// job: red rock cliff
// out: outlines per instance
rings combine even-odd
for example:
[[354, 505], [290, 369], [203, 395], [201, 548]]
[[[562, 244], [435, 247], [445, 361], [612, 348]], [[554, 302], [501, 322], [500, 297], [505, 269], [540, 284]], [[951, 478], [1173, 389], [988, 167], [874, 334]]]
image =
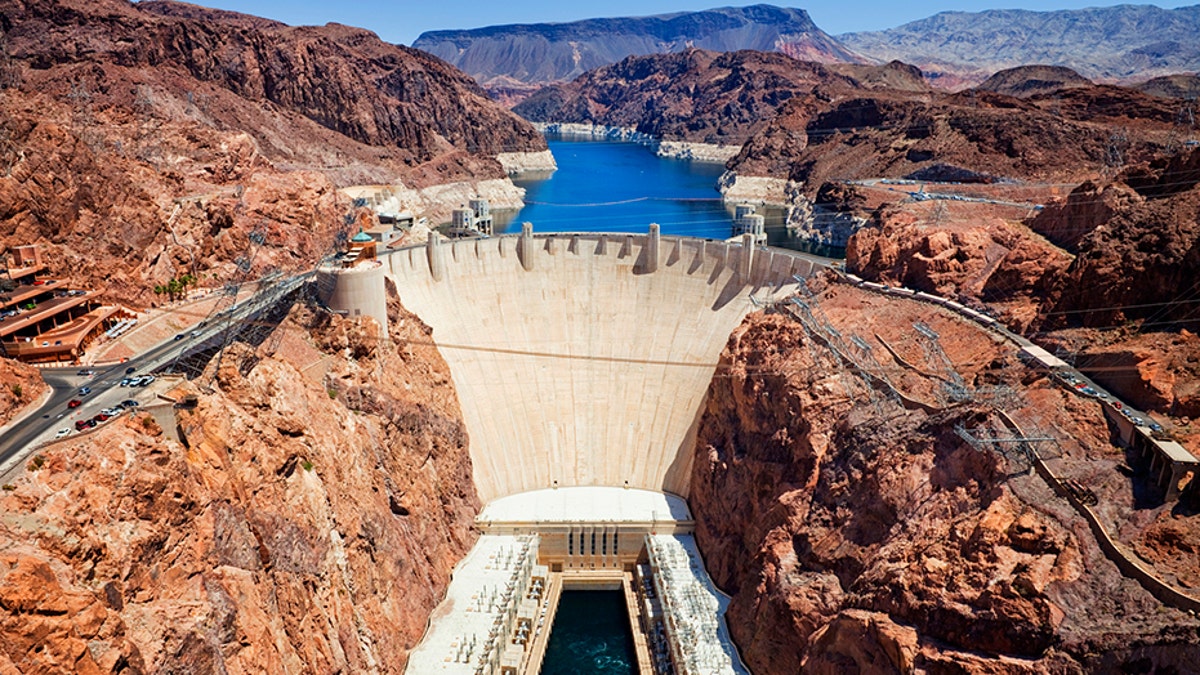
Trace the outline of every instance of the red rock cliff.
[[[935, 310], [905, 301], [886, 301], [837, 286], [821, 295], [823, 309], [840, 330], [867, 336], [888, 378], [921, 405], [900, 406], [880, 395], [875, 402], [852, 369], [843, 368], [793, 320], [779, 315], [753, 315], [731, 337], [700, 426], [690, 502], [697, 521], [697, 536], [714, 580], [732, 594], [729, 624], [748, 666], [756, 673], [914, 672], [1093, 672], [1121, 667], [1181, 667], [1200, 656], [1197, 621], [1160, 604], [1103, 557], [1072, 510], [1034, 476], [1014, 474], [1000, 455], [971, 447], [954, 432], [957, 425], [972, 427], [990, 418], [983, 400], [953, 406], [938, 402], [932, 368], [902, 328], [917, 320], [929, 322], [941, 335], [942, 345], [969, 385], [985, 388], [999, 383], [1023, 392], [1024, 403], [1010, 403], [1072, 435], [1064, 454], [1099, 457], [1112, 452], [1100, 413], [1031, 382], [1003, 347]], [[906, 362], [890, 359], [880, 340]]]
[[478, 508], [462, 424], [446, 367], [428, 342], [428, 328], [393, 304], [392, 337], [413, 343], [380, 343], [377, 327], [298, 310], [286, 321], [279, 351], [241, 374], [243, 350], [227, 353], [210, 391], [188, 384], [179, 391], [199, 396], [196, 409], [176, 411], [181, 442], [144, 412], [43, 452], [43, 468], [24, 474], [0, 500], [0, 670], [6, 672], [246, 673], [255, 672], [403, 672], [407, 653], [422, 634], [428, 614], [445, 589], [451, 567], [474, 542], [471, 521]]
[[[544, 140], [528, 124], [491, 102], [469, 78], [422, 52], [385, 43], [367, 31], [340, 26], [291, 27], [254, 17], [168, 2], [39, 0], [0, 3], [0, 245], [42, 243], [55, 273], [82, 285], [105, 286], [111, 299], [142, 307], [156, 301], [151, 288], [187, 273], [214, 286], [233, 278], [237, 259], [253, 257], [252, 277], [272, 267], [292, 268], [310, 263], [327, 252], [350, 204], [335, 188], [353, 184], [427, 185], [505, 176], [495, 152], [545, 149]], [[265, 247], [248, 257], [249, 234], [256, 229], [266, 234]]]

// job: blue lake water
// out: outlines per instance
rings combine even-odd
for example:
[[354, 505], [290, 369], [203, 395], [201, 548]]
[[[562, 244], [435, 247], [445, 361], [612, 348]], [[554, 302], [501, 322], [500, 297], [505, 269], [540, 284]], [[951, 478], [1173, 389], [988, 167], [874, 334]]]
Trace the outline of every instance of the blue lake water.
[[[594, 140], [568, 140], [550, 137], [548, 143], [559, 169], [549, 175], [526, 176], [515, 182], [526, 189], [526, 207], [517, 213], [497, 214], [497, 232], [518, 230], [522, 222], [533, 222], [535, 232], [585, 231], [592, 232], [645, 232], [651, 222], [659, 223], [662, 233], [724, 239], [731, 236], [732, 210], [722, 204], [715, 182], [724, 170], [722, 164], [661, 159], [650, 148], [636, 143]], [[765, 217], [772, 245], [786, 245], [782, 209], [760, 208]]]
[[636, 658], [623, 594], [619, 591], [564, 591], [561, 596], [540, 675], [634, 675], [637, 671]]

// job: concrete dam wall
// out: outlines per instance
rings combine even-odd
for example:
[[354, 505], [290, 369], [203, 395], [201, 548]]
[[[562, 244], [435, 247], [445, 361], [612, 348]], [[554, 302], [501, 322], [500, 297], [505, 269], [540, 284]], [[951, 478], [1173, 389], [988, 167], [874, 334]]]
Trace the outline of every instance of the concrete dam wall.
[[504, 496], [544, 488], [599, 485], [651, 489], [687, 496], [695, 431], [718, 359], [727, 337], [756, 304], [794, 290], [793, 275], [810, 276], [821, 263], [792, 252], [682, 237], [660, 237], [654, 225], [648, 235], [557, 234], [535, 237], [527, 227], [522, 235], [446, 242], [432, 239], [429, 244], [393, 252], [381, 258], [405, 306], [433, 328], [433, 338], [450, 367], [467, 428], [477, 490], [485, 503]]

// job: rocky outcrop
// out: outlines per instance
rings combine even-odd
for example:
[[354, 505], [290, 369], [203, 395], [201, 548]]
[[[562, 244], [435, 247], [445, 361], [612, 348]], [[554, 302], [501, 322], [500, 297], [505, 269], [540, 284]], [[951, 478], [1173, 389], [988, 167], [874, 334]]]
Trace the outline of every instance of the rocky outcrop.
[[[1194, 74], [1176, 74], [1154, 78], [1142, 83], [1133, 85], [1137, 89], [1145, 93], [1165, 98], [1193, 100], [1200, 96], [1200, 75]], [[1193, 119], [1195, 111], [1193, 109]]]
[[1068, 68], [1060, 66], [1027, 65], [997, 72], [976, 87], [979, 90], [989, 91], [1018, 98], [1051, 95], [1067, 89], [1093, 87], [1094, 83]]
[[[230, 12], [214, 12], [165, 0], [133, 5], [113, 0], [76, 6], [65, 0], [43, 0], [3, 8], [11, 26], [6, 30], [10, 57], [40, 70], [82, 65], [118, 65], [122, 69], [168, 71], [231, 92], [241, 99], [273, 103], [363, 144], [396, 148], [416, 161], [427, 161], [443, 150], [437, 146], [442, 141], [483, 154], [524, 149], [542, 149], [528, 127], [488, 102], [472, 80], [419, 51], [382, 42], [370, 31], [337, 25], [295, 28]], [[460, 109], [460, 114], [437, 114], [441, 110]], [[98, 86], [92, 95], [104, 93]]]
[[557, 168], [556, 162], [549, 149], [538, 152], [498, 153], [497, 159], [508, 174], [513, 175], [534, 171], [551, 171]]
[[873, 226], [861, 229], [850, 239], [846, 253], [848, 269], [865, 277], [945, 296], [978, 299], [1002, 306], [1013, 305], [1010, 319], [1016, 325], [1029, 324], [1038, 305], [1071, 263], [1070, 255], [1030, 235], [993, 213], [990, 217], [974, 204], [922, 203], [885, 207]]
[[403, 672], [407, 653], [421, 636], [429, 613], [444, 592], [452, 566], [474, 542], [471, 522], [478, 508], [463, 429], [447, 368], [428, 341], [428, 329], [392, 299], [389, 308], [393, 341], [380, 341], [379, 325], [296, 309], [280, 330], [286, 331], [274, 355], [255, 355], [237, 344], [211, 373], [212, 393], [184, 383], [174, 395], [196, 397], [196, 408], [174, 413], [182, 443], [171, 439], [148, 414], [124, 416], [83, 439], [58, 444], [44, 453], [44, 466], [20, 477], [0, 498], [0, 662], [15, 672]]
[[819, 87], [875, 89], [892, 86], [924, 90], [919, 71], [900, 64], [877, 66], [825, 65], [809, 61], [799, 61], [783, 54], [751, 51], [725, 53], [688, 49], [679, 53], [633, 57], [586, 73], [569, 83], [548, 87], [515, 106], [513, 111], [535, 122], [585, 123], [631, 128], [667, 141], [685, 141], [738, 147], [774, 117], [781, 104], [792, 99], [811, 95]]
[[775, 50], [809, 61], [861, 61], [813, 24], [805, 10], [757, 5], [746, 7], [727, 7], [703, 11], [629, 18], [602, 18], [563, 23], [494, 26], [471, 30], [435, 31], [422, 34], [412, 45], [434, 54], [469, 74], [485, 86], [511, 94], [518, 91], [513, 84], [566, 82], [590, 70], [620, 61], [628, 56], [679, 52], [691, 47], [714, 51]]
[[1028, 222], [1031, 228], [1059, 246], [1070, 251], [1077, 251], [1081, 241], [1094, 230], [1112, 218], [1117, 212], [1144, 200], [1133, 190], [1124, 185], [1108, 183], [1103, 185], [1086, 180], [1074, 189], [1063, 202], [1048, 205]]
[[1200, 51], [1192, 38], [1200, 29], [1200, 8], [1163, 9], [1147, 4], [1054, 11], [990, 10], [979, 12], [945, 12], [884, 31], [842, 34], [836, 37], [854, 51], [880, 60], [897, 59], [920, 66], [935, 81], [949, 88], [979, 82], [998, 70], [1030, 64], [1045, 64], [1068, 67], [1093, 80], [1143, 81], [1150, 76], [1200, 70]]
[[1121, 195], [1119, 199], [1098, 201], [1091, 196], [1099, 190], [1094, 185], [1081, 186], [1058, 214], [1057, 220], [1076, 223], [1088, 232], [1077, 243], [1078, 255], [1061, 280], [1057, 300], [1047, 303], [1046, 327], [1071, 325], [1110, 326], [1129, 320], [1145, 319], [1157, 327], [1195, 320], [1193, 308], [1186, 302], [1200, 264], [1200, 148], [1186, 152], [1164, 156], [1155, 161], [1126, 170], [1107, 191]]
[[[41, 243], [55, 273], [77, 284], [107, 288], [109, 299], [140, 307], [154, 303], [153, 286], [186, 274], [217, 284], [235, 275], [236, 259], [253, 257], [255, 277], [268, 268], [306, 265], [327, 251], [350, 204], [335, 191], [345, 185], [403, 183], [411, 187], [506, 177], [496, 153], [546, 150], [544, 140], [528, 124], [490, 102], [473, 81], [422, 52], [383, 43], [370, 32], [341, 26], [296, 28], [243, 15], [169, 2], [40, 0], [24, 3], [0, 3], [5, 41], [0, 114], [0, 245]], [[266, 233], [263, 248], [248, 257], [250, 232]]]
[[[1075, 672], [1136, 667], [1180, 668], [1197, 656], [1197, 621], [1183, 613], [1164, 607], [1102, 557], [1071, 509], [1059, 507], [1039, 478], [1009, 474], [1000, 455], [970, 447], [954, 432], [955, 426], [986, 424], [989, 412], [972, 404], [920, 410], [870, 402], [852, 368], [841, 369], [829, 352], [788, 317], [754, 315], [731, 336], [699, 427], [690, 503], [697, 522], [697, 536], [713, 579], [732, 595], [728, 623], [748, 666], [756, 673], [847, 672], [856, 667], [873, 672]], [[967, 382], [1019, 385], [1022, 374], [1008, 355], [913, 302], [873, 298], [843, 287], [825, 290], [815, 287], [824, 313], [843, 334], [873, 335], [898, 349], [909, 321], [932, 321], [950, 358]], [[1085, 446], [1107, 447], [1107, 429], [1066, 406], [1040, 408]], [[883, 372], [909, 371], [889, 378], [912, 396], [920, 396], [922, 376], [876, 350]]]
[[0, 427], [4, 427], [30, 405], [34, 404], [47, 392], [48, 388], [36, 368], [7, 359], [0, 359]]
[[737, 146], [703, 143], [695, 143], [684, 141], [662, 141], [657, 144], [656, 154], [660, 157], [671, 159], [709, 162], [723, 164], [740, 152], [741, 147]]
[[[946, 177], [957, 171], [1016, 182], [1079, 182], [1111, 164], [1113, 135], [1124, 128], [1128, 132], [1120, 149], [1126, 162], [1148, 161], [1162, 151], [1171, 124], [1163, 119], [1167, 107], [1158, 99], [1120, 88], [1120, 112], [1104, 108], [1114, 101], [1108, 88], [1098, 88], [1072, 90], [1059, 102], [1022, 100], [983, 91], [952, 95], [923, 95], [894, 91], [864, 91], [858, 88], [829, 92], [825, 99], [814, 96], [794, 98], [783, 106], [777, 116], [749, 141], [728, 167], [747, 175], [783, 175], [804, 184], [810, 196], [830, 180], [905, 178], [933, 168]], [[1123, 126], [1107, 126], [1100, 122], [1125, 116]], [[1131, 130], [1129, 119], [1141, 120]]]
[[725, 171], [718, 180], [718, 189], [721, 193], [724, 201], [728, 203], [743, 202], [786, 206], [789, 202], [789, 194], [792, 190], [792, 186], [784, 179], [760, 176], [740, 176], [736, 172]]

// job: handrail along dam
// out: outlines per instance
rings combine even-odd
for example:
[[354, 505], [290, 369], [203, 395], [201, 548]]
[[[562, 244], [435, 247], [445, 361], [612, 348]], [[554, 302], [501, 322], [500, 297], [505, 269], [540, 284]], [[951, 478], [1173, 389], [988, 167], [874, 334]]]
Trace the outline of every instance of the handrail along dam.
[[[410, 660], [409, 672], [514, 673], [537, 671], [536, 638], [549, 631], [550, 590], [607, 570], [629, 592], [638, 567], [653, 577], [650, 536], [688, 535], [691, 522], [686, 506], [695, 434], [719, 356], [731, 332], [755, 306], [793, 293], [797, 276], [809, 277], [823, 265], [822, 260], [791, 251], [686, 237], [661, 236], [656, 224], [645, 234], [535, 234], [527, 223], [519, 235], [448, 241], [432, 236], [428, 243], [379, 255], [380, 271], [394, 281], [402, 303], [432, 328], [432, 337], [449, 366], [467, 430], [476, 488], [486, 506], [477, 521], [485, 536], [457, 569], [449, 594]], [[487, 569], [499, 574], [495, 583], [523, 602], [533, 602], [522, 634], [520, 612], [497, 609], [490, 625], [472, 628], [465, 598], [488, 597]], [[678, 673], [690, 656], [671, 648]], [[367, 313], [379, 313], [378, 298], [362, 301]], [[653, 659], [652, 645], [643, 645], [640, 658]], [[523, 571], [509, 579], [509, 564]]]

